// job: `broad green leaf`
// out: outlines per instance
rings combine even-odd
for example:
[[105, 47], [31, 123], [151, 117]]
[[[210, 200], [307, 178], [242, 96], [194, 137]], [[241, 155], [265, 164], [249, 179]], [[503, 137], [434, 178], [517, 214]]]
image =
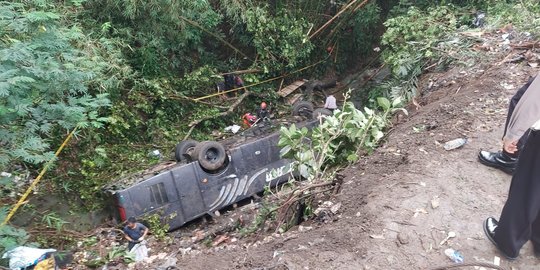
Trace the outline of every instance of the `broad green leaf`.
[[385, 111], [389, 110], [391, 108], [391, 104], [389, 100], [387, 98], [383, 97], [378, 97], [377, 100], [378, 105]]

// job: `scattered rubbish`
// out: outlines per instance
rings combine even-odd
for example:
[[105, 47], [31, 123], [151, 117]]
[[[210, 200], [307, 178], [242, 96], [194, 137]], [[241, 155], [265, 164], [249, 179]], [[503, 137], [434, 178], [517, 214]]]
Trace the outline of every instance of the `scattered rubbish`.
[[144, 240], [139, 243], [136, 244], [129, 252], [133, 254], [134, 254], [135, 260], [137, 262], [139, 262], [143, 260], [148, 257], [148, 250], [146, 246], [146, 240]]
[[405, 234], [401, 233], [400, 232], [397, 236], [397, 238], [398, 240], [401, 245], [405, 245], [409, 243], [410, 241], [409, 236]]
[[21, 246], [10, 250], [4, 253], [2, 257], [4, 259], [9, 259], [9, 268], [17, 270], [20, 269], [25, 269], [26, 267], [33, 266], [37, 264], [42, 261], [47, 259], [47, 253], [57, 252], [55, 249], [41, 249]]
[[10, 177], [13, 175], [11, 173], [5, 172], [1, 172], [0, 175], [2, 177]]
[[515, 89], [515, 86], [511, 84], [505, 83], [507, 82], [503, 82], [499, 84], [504, 88], [504, 89], [509, 90]]
[[460, 252], [450, 248], [449, 248], [445, 250], [444, 253], [449, 259], [456, 263], [463, 263], [464, 259], [461, 253]]
[[425, 131], [427, 129], [425, 125], [416, 125], [418, 126], [413, 126], [412, 128], [413, 132], [418, 133]]
[[341, 203], [342, 202], [338, 203], [330, 207], [330, 211], [334, 214], [337, 214], [342, 205]]
[[443, 147], [444, 147], [444, 149], [448, 151], [452, 150], [457, 149], [465, 145], [468, 141], [466, 138], [459, 138], [452, 140], [445, 143]]
[[416, 218], [420, 213], [427, 214], [429, 213], [424, 209], [422, 208], [417, 208], [419, 209], [415, 209], [413, 217], [415, 217]]
[[438, 196], [435, 196], [431, 201], [431, 205], [432, 209], [435, 209], [439, 207], [440, 205], [440, 200]]
[[156, 269], [161, 270], [166, 270], [175, 269], [177, 268], [172, 268], [176, 266], [178, 259], [173, 257], [169, 257]]
[[214, 241], [213, 240], [212, 246], [215, 247], [228, 240], [229, 240], [229, 237], [226, 235], [219, 235], [219, 237], [218, 235]]
[[282, 255], [283, 252], [277, 251], [278, 250], [274, 251], [272, 258], [275, 258]]
[[196, 243], [202, 240], [206, 237], [206, 235], [203, 230], [197, 230], [193, 232], [193, 237], [191, 237], [192, 242]]
[[493, 264], [497, 266], [500, 266], [500, 257], [496, 256], [494, 258]]
[[484, 26], [486, 14], [484, 12], [480, 11], [478, 11], [477, 13], [476, 11], [472, 24], [473, 22], [473, 26], [477, 28], [482, 27]]
[[311, 230], [312, 229], [314, 228], [310, 226], [304, 226], [300, 225], [298, 229], [298, 231], [302, 232]]
[[382, 240], [387, 239], [383, 236], [385, 235], [380, 234], [382, 235], [370, 235], [370, 238], [376, 239], [380, 239]]
[[190, 253], [192, 250], [192, 248], [190, 247], [186, 248], [180, 248], [179, 250], [182, 255], [186, 255]]
[[315, 215], [319, 215], [321, 213], [325, 211], [330, 210], [330, 209], [334, 204], [330, 201], [326, 201], [322, 203], [321, 203], [319, 207], [316, 209], [315, 209], [314, 213]]
[[229, 126], [225, 127], [224, 131], [227, 132], [233, 132], [231, 133], [236, 134], [241, 128], [241, 126], [237, 125], [231, 125], [233, 126]]
[[445, 244], [449, 239], [456, 237], [456, 233], [452, 231], [448, 232], [447, 236], [444, 240], [440, 242], [439, 246], [441, 246]]
[[161, 152], [157, 149], [152, 150], [149, 154], [149, 157], [154, 158], [161, 159], [162, 157]]

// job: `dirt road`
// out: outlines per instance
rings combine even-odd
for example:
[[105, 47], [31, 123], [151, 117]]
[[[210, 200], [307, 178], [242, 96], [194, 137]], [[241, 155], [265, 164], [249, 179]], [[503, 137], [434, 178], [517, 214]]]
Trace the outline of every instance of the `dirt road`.
[[[482, 222], [488, 216], [498, 216], [505, 201], [511, 177], [497, 170], [486, 167], [477, 162], [476, 153], [481, 149], [498, 149], [509, 98], [531, 76], [539, 71], [523, 63], [492, 62], [481, 67], [470, 68], [458, 67], [444, 73], [432, 73], [424, 76], [421, 82], [422, 97], [417, 100], [421, 107], [410, 109], [410, 117], [395, 125], [383, 146], [373, 154], [346, 170], [343, 191], [331, 200], [342, 203], [339, 218], [334, 222], [323, 224], [312, 224], [313, 229], [299, 231], [297, 227], [282, 235], [265, 236], [265, 241], [253, 244], [240, 242], [220, 250], [211, 250], [179, 256], [178, 268], [183, 269], [427, 269], [451, 263], [444, 255], [444, 249], [451, 247], [460, 251], [467, 262], [493, 262], [495, 256], [501, 257], [501, 265], [515, 269], [540, 269], [539, 260], [534, 257], [531, 245], [526, 245], [518, 259], [513, 262], [506, 261], [483, 235]], [[444, 142], [465, 136], [470, 141], [462, 148], [446, 152], [441, 146]], [[457, 236], [442, 244], [449, 231], [455, 232]]]

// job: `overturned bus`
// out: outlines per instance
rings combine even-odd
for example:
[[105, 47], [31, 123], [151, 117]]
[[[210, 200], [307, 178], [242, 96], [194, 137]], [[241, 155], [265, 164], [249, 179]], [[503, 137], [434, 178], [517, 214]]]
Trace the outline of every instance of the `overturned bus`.
[[[142, 217], [155, 214], [160, 215], [163, 222], [168, 222], [170, 231], [178, 228], [190, 221], [207, 214], [211, 215], [216, 211], [261, 192], [268, 186], [273, 187], [285, 182], [295, 174], [290, 160], [280, 158], [279, 137], [279, 131], [270, 131], [257, 136], [250, 136], [239, 139], [238, 136], [225, 141], [217, 142], [213, 141], [197, 142], [190, 140], [179, 143], [176, 148], [175, 156], [178, 163], [162, 164], [155, 168], [115, 183], [107, 188], [107, 192], [113, 200], [112, 208], [113, 217], [118, 221], [125, 221], [129, 216]], [[310, 128], [316, 125], [317, 121], [296, 124]]]

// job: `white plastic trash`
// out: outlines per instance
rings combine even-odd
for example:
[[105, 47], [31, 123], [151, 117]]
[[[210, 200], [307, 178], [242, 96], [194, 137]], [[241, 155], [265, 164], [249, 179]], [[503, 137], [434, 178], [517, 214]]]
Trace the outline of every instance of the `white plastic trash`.
[[444, 147], [444, 149], [448, 151], [452, 150], [457, 149], [465, 145], [468, 141], [468, 139], [466, 138], [458, 138], [453, 140], [452, 140], [445, 143], [443, 147]]
[[234, 134], [236, 134], [241, 128], [241, 126], [237, 125], [231, 125], [233, 126], [229, 126], [224, 129], [226, 132], [229, 131], [233, 133]]
[[17, 247], [8, 251], [3, 254], [2, 258], [9, 258], [9, 268], [13, 270], [18, 270], [23, 269], [27, 267], [32, 266], [38, 263], [42, 260], [45, 259], [44, 254], [51, 252], [56, 252], [56, 249], [43, 249], [27, 247], [21, 246], [22, 247]]
[[138, 262], [143, 260], [148, 257], [148, 250], [146, 246], [146, 241], [143, 240], [142, 242], [135, 245], [130, 251], [131, 254], [132, 252], [135, 256], [135, 261]]

